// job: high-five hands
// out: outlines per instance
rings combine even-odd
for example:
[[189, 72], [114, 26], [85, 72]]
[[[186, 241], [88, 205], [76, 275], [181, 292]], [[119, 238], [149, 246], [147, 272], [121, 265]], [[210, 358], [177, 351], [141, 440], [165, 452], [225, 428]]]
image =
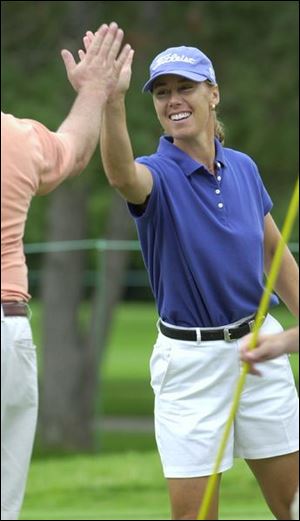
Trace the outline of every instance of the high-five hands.
[[[124, 72], [129, 70], [131, 74], [131, 63], [133, 55], [133, 51], [129, 44], [124, 45], [120, 53], [124, 33], [114, 21], [109, 26], [106, 24], [101, 25], [95, 34], [88, 30], [84, 39], [85, 51], [79, 51], [80, 62], [76, 62], [71, 52], [65, 49], [61, 53], [65, 66], [68, 78], [75, 91], [79, 92], [83, 89], [89, 89], [93, 91], [98, 91], [109, 97], [119, 89], [124, 83]], [[128, 87], [130, 80], [130, 74], [128, 80]], [[121, 83], [121, 77], [123, 78]]]
[[[132, 62], [134, 54], [134, 50], [129, 47], [129, 49], [125, 56], [122, 57], [122, 63], [119, 72], [118, 80], [115, 84], [115, 88], [111, 90], [108, 101], [112, 101], [119, 96], [124, 96], [128, 89], [130, 85], [131, 76], [132, 72]], [[90, 31], [87, 31], [83, 39], [85, 51], [81, 49], [78, 52], [80, 60], [84, 61], [90, 49], [94, 44], [98, 33], [94, 33]], [[121, 54], [120, 56], [117, 61], [121, 58]]]

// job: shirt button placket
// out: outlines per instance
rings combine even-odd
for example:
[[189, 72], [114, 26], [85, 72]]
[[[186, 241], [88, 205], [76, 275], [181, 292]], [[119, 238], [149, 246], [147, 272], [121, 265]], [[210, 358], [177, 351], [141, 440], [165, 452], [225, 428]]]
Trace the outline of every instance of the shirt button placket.
[[[216, 180], [218, 183], [219, 184], [222, 178], [220, 174], [218, 173], [216, 177]], [[220, 201], [217, 205], [219, 209], [222, 209], [224, 206], [225, 205], [221, 202]], [[220, 188], [215, 189], [215, 195], [220, 195], [221, 193], [221, 192]], [[220, 170], [221, 166], [222, 165], [218, 162], [215, 164], [217, 165], [217, 169]]]

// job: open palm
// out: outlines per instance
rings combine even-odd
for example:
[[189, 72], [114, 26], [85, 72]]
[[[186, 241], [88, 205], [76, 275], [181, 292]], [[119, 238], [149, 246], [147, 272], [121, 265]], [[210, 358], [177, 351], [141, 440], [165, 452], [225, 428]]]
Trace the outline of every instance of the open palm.
[[[117, 83], [115, 87], [111, 92], [108, 101], [114, 99], [120, 95], [124, 95], [127, 91], [129, 89], [132, 71], [132, 63], [134, 52], [132, 49], [129, 53], [127, 58], [123, 65], [121, 70], [119, 74], [119, 78]], [[79, 55], [81, 61], [83, 59], [87, 50], [95, 37], [94, 33], [88, 30], [83, 40], [85, 51], [79, 49]]]

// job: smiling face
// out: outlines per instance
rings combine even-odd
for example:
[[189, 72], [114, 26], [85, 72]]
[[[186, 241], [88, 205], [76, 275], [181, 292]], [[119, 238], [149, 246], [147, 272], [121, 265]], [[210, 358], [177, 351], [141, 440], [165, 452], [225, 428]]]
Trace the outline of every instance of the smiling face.
[[213, 131], [214, 125], [214, 119], [212, 109], [212, 105], [217, 105], [219, 101], [219, 96], [218, 87], [209, 85], [205, 82], [198, 82], [176, 75], [162, 75], [154, 82], [153, 89], [153, 100], [158, 119], [166, 133], [175, 139], [196, 139], [204, 133]]

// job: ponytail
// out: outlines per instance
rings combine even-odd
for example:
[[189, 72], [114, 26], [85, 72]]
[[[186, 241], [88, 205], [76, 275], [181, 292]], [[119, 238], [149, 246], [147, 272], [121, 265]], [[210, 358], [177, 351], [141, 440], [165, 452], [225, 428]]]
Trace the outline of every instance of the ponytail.
[[216, 113], [215, 115], [214, 128], [214, 132], [215, 136], [220, 142], [223, 146], [225, 142], [225, 129], [223, 123], [218, 119]]

